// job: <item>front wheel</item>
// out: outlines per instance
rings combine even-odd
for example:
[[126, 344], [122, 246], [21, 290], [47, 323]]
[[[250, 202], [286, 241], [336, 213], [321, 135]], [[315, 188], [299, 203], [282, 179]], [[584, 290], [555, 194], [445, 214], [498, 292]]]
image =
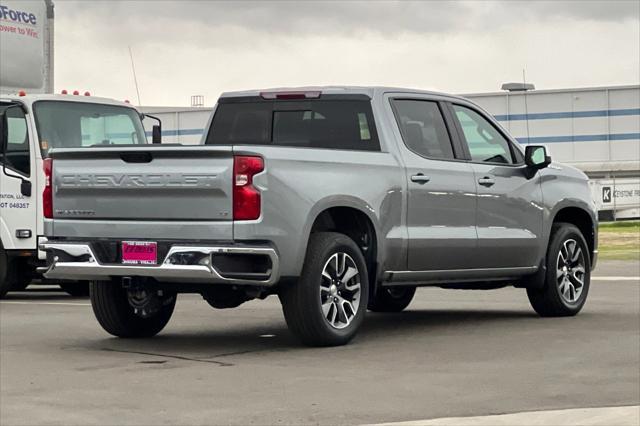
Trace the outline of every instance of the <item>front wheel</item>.
[[539, 315], [545, 317], [572, 316], [577, 314], [585, 304], [590, 284], [590, 259], [587, 245], [580, 230], [573, 225], [565, 223], [558, 223], [553, 226], [551, 240], [547, 251], [545, 283], [543, 289], [528, 288], [527, 292], [531, 305]]
[[301, 276], [298, 282], [283, 289], [280, 294], [284, 315], [289, 328], [304, 344], [312, 346], [333, 346], [346, 344], [354, 337], [364, 318], [366, 310], [369, 290], [367, 268], [362, 252], [352, 239], [342, 234], [330, 232], [322, 232], [311, 235]]
[[117, 281], [95, 281], [90, 283], [90, 295], [93, 311], [98, 321], [105, 331], [117, 337], [130, 338], [152, 337], [160, 332], [167, 324], [173, 313], [176, 301], [176, 295], [151, 288], [140, 288], [126, 289]]

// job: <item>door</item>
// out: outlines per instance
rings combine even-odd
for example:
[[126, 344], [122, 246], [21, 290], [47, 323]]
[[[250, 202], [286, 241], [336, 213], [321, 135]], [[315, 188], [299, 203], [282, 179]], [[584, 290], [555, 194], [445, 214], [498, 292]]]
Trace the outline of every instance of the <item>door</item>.
[[477, 210], [476, 223], [478, 238], [478, 249], [475, 258], [479, 268], [515, 268], [537, 266], [540, 256], [539, 241], [542, 236], [542, 223], [543, 219], [542, 196], [539, 173], [534, 173], [524, 165], [523, 155], [491, 121], [479, 111], [467, 106], [453, 104], [451, 107], [458, 131], [475, 176], [477, 188]]
[[392, 99], [392, 105], [404, 144], [400, 144], [401, 152], [405, 163], [408, 192], [407, 224], [408, 230], [408, 271], [423, 271], [465, 269], [468, 265], [468, 260], [475, 252], [477, 238], [475, 228], [475, 183], [473, 170], [470, 165], [458, 159], [462, 154], [459, 145], [452, 144], [453, 139], [443, 117], [443, 106], [439, 102], [421, 99]]
[[[0, 109], [6, 111], [8, 128], [7, 129], [8, 142], [5, 157], [0, 156], [0, 233], [4, 248], [8, 250], [19, 249], [35, 249], [37, 237], [36, 222], [36, 183], [33, 158], [28, 129], [28, 123], [21, 108], [13, 107], [6, 110], [7, 104], [0, 104]], [[22, 193], [22, 180], [31, 182], [31, 197]]]

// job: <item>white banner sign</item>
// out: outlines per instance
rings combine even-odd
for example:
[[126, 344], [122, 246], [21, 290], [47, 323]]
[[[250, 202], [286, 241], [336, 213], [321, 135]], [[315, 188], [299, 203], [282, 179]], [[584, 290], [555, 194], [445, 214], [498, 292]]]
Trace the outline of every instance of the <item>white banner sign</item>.
[[616, 210], [622, 208], [635, 208], [640, 207], [640, 178], [622, 178], [614, 180], [612, 179], [598, 180], [597, 184], [592, 187], [592, 194], [598, 205], [599, 210]]

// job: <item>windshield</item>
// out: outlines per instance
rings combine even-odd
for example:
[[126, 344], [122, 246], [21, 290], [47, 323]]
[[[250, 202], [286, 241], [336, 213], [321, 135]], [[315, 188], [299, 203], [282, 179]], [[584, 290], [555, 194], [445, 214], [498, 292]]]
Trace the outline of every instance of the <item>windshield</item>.
[[132, 108], [117, 106], [91, 103], [56, 101], [39, 101], [34, 104], [34, 112], [41, 148], [44, 156], [53, 148], [77, 148], [94, 146], [143, 144], [147, 143], [145, 132], [142, 126], [139, 114]]

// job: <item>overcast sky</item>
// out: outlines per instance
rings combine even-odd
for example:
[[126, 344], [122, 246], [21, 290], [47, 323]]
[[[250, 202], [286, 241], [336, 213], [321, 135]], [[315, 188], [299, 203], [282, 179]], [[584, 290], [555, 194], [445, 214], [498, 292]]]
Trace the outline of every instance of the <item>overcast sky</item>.
[[221, 91], [286, 86], [343, 84], [400, 86], [460, 93], [496, 91], [504, 81], [522, 81], [522, 68], [526, 69], [527, 80], [540, 89], [640, 83], [640, 5], [639, 1], [497, 1], [345, 2], [243, 1], [229, 2], [207, 1], [82, 1], [56, 0], [56, 89], [88, 90], [97, 95], [137, 101], [128, 48], [132, 47], [142, 105], [188, 106], [192, 94], [204, 95], [206, 105], [212, 105]]

